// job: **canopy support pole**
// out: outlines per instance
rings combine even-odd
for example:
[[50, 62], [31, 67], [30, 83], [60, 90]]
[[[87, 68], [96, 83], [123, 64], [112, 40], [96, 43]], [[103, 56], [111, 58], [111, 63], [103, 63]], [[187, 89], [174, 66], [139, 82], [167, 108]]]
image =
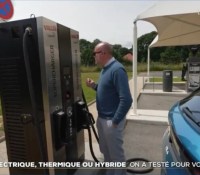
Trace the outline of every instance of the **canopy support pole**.
[[134, 55], [133, 63], [132, 68], [133, 66], [133, 115], [136, 115], [137, 113], [137, 25], [136, 21], [134, 21], [133, 34], [133, 57]]
[[148, 51], [147, 60], [148, 65], [147, 63], [147, 71], [148, 81], [149, 83], [150, 70], [150, 47], [148, 47]]

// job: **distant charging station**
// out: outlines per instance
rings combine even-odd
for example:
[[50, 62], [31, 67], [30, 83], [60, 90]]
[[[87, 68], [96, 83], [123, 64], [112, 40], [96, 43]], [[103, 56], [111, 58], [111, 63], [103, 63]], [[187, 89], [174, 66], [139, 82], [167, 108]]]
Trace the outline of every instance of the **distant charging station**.
[[199, 87], [200, 87], [200, 58], [196, 57], [191, 57], [193, 58], [189, 58], [188, 62], [187, 65], [188, 63], [187, 79], [187, 90], [189, 91], [193, 91]]

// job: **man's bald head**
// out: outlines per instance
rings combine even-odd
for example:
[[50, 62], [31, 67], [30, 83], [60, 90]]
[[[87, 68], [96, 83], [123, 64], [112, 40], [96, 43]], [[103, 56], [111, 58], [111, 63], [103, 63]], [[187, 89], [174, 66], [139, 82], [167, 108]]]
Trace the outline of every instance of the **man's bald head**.
[[109, 43], [105, 42], [100, 42], [102, 43], [97, 44], [94, 50], [95, 63], [101, 66], [102, 67], [113, 57], [112, 54], [112, 47]]
[[112, 47], [109, 43], [105, 42], [102, 42], [96, 45], [98, 46], [94, 47], [103, 51], [101, 52], [104, 52], [110, 55], [112, 55]]

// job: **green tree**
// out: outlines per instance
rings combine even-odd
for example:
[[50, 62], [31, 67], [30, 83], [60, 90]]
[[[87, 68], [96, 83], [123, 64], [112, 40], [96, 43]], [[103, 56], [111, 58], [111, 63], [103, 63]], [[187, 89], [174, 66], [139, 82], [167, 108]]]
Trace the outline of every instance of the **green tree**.
[[80, 54], [81, 60], [81, 64], [85, 66], [91, 66], [95, 65], [95, 62], [93, 54], [94, 47], [99, 43], [102, 42], [98, 39], [95, 39], [92, 43], [84, 39], [80, 39], [79, 44], [80, 42], [80, 48], [81, 56]]
[[131, 53], [128, 48], [122, 47], [122, 49], [121, 47], [119, 51], [120, 53], [120, 54], [122, 57], [128, 53]]
[[141, 37], [138, 38], [138, 61], [141, 62], [146, 62], [147, 56], [148, 48], [151, 43], [156, 36], [157, 34], [157, 32], [153, 31], [151, 32], [146, 34], [141, 36]]
[[154, 47], [150, 48], [150, 57], [151, 61], [155, 62], [159, 62], [160, 60], [160, 54], [165, 51], [166, 47]]
[[91, 43], [91, 47], [92, 51], [94, 50], [95, 46], [101, 42], [101, 40], [97, 39], [96, 39]]
[[81, 56], [80, 54], [81, 60], [81, 64], [85, 66], [89, 66], [93, 64], [92, 61], [92, 56], [91, 43], [88, 41], [84, 39], [80, 39], [79, 44], [80, 42], [80, 48]]
[[181, 62], [182, 62], [181, 55], [181, 53], [177, 51], [175, 47], [167, 47], [164, 52], [162, 52], [160, 56], [161, 56], [161, 57], [160, 61], [165, 64], [171, 64], [169, 63], [177, 64]]
[[112, 46], [113, 52], [114, 53], [112, 53], [115, 58], [119, 61], [121, 62], [122, 60], [120, 52], [120, 50], [122, 47], [120, 44], [116, 44]]

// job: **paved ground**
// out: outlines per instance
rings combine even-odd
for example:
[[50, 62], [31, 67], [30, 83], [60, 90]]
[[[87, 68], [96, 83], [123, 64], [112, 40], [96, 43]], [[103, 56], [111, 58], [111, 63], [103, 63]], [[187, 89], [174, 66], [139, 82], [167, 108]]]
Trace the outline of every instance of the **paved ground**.
[[[129, 120], [125, 131], [125, 150], [127, 159], [134, 158], [143, 158], [147, 159], [152, 162], [161, 162], [162, 160], [162, 137], [167, 127], [167, 123], [163, 124], [164, 123], [154, 122], [155, 123], [147, 122], [145, 123], [133, 121], [134, 120]], [[155, 168], [152, 173], [148, 173], [148, 175], [159, 175], [160, 173], [160, 168]]]
[[[140, 122], [132, 120], [128, 120], [125, 130], [124, 145], [126, 157], [127, 159], [134, 158], [143, 158], [147, 159], [152, 162], [161, 162], [162, 160], [162, 137], [167, 127], [168, 126], [166, 122], [165, 123], [155, 122]], [[76, 175], [88, 174], [103, 175], [103, 170], [96, 169], [95, 171], [94, 169], [92, 174], [90, 169], [89, 173], [88, 171], [79, 170]], [[98, 145], [95, 143], [93, 143], [95, 149], [95, 153], [98, 158], [98, 159], [103, 160], [102, 156], [99, 151]], [[151, 172], [146, 174], [151, 175], [160, 175], [160, 168], [156, 168]], [[86, 153], [87, 153], [86, 157], [87, 157], [92, 160], [92, 158], [88, 149], [88, 144], [86, 144]], [[131, 174], [127, 173], [127, 175]]]
[[[173, 91], [168, 93], [162, 91], [162, 85], [158, 84], [154, 86], [154, 90], [150, 88], [153, 85], [148, 84], [145, 88], [141, 88], [140, 95], [138, 99], [138, 105], [137, 116], [133, 116], [130, 109], [128, 116], [129, 119], [125, 130], [125, 134], [124, 145], [127, 159], [132, 158], [140, 157], [141, 158], [145, 158], [153, 162], [162, 162], [162, 138], [165, 131], [168, 126], [167, 120], [168, 110], [175, 102], [185, 97], [187, 94], [184, 89], [185, 85], [183, 83], [174, 84]], [[160, 175], [160, 168], [156, 168], [148, 175]], [[102, 157], [98, 150], [98, 146], [95, 141], [95, 148], [100, 159], [102, 159]], [[90, 107], [94, 114], [96, 112], [94, 106]], [[142, 79], [139, 80], [142, 82]]]

